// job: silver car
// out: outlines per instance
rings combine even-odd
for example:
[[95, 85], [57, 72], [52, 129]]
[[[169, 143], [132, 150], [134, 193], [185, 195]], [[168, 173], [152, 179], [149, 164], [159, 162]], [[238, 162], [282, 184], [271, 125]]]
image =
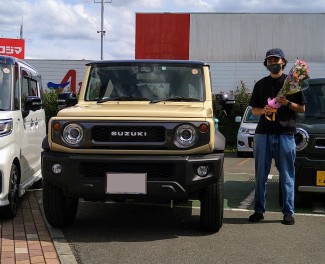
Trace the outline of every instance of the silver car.
[[253, 139], [255, 134], [255, 130], [259, 121], [260, 117], [252, 114], [252, 107], [248, 106], [245, 111], [243, 117], [243, 118], [239, 116], [236, 117], [236, 122], [240, 122], [241, 123], [238, 131], [237, 138], [237, 153], [238, 157], [243, 157], [244, 155], [249, 153], [252, 154], [253, 150]]

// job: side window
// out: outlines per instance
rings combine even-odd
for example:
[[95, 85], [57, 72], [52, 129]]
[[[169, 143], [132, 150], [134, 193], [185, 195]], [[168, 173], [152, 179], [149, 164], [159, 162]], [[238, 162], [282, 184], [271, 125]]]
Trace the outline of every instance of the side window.
[[19, 80], [18, 67], [16, 64], [15, 68], [14, 77], [14, 109], [16, 110], [20, 110], [20, 97], [19, 84]]
[[29, 91], [29, 76], [27, 71], [22, 69], [21, 71], [22, 81], [21, 89], [22, 91], [21, 90], [22, 97], [27, 97], [29, 94], [28, 89]]
[[32, 79], [30, 81], [30, 86], [29, 95], [34, 96], [39, 96], [37, 86], [37, 81]]
[[22, 78], [21, 97], [21, 102], [23, 109], [24, 107], [24, 102], [26, 97], [29, 96], [36, 96], [40, 97], [39, 91], [38, 86], [39, 88], [39, 82], [35, 79], [24, 69], [23, 68], [21, 72]]

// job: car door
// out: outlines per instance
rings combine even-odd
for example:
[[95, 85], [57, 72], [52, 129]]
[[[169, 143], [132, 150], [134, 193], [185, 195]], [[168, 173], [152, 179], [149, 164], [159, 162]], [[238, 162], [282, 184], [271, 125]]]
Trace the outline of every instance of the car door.
[[[21, 157], [21, 172], [22, 176], [21, 182], [22, 184], [26, 181], [30, 179], [34, 174], [40, 173], [41, 165], [41, 149], [42, 141], [45, 135], [45, 118], [44, 109], [34, 111], [29, 111], [28, 115], [23, 119], [23, 132], [22, 136]], [[32, 73], [26, 69], [22, 68], [21, 73], [22, 78], [21, 89], [21, 100], [22, 110], [24, 110], [24, 101], [27, 96], [36, 96], [40, 97], [40, 81], [33, 77]]]

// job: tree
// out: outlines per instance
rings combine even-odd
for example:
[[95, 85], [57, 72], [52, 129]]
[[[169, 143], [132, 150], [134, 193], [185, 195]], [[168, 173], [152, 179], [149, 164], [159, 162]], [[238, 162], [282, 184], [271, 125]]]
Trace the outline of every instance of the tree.
[[235, 117], [243, 115], [246, 108], [248, 106], [251, 95], [250, 91], [245, 85], [244, 81], [240, 81], [240, 87], [237, 87], [235, 92], [230, 90], [230, 95], [234, 95], [235, 101], [231, 109], [226, 109], [225, 105], [221, 105], [218, 100], [219, 100], [220, 96], [224, 94], [224, 93], [213, 95], [213, 102], [214, 110], [215, 114], [219, 121], [219, 129], [222, 134], [226, 136], [226, 143], [227, 147], [236, 145], [237, 138], [237, 134], [240, 124], [235, 122]]

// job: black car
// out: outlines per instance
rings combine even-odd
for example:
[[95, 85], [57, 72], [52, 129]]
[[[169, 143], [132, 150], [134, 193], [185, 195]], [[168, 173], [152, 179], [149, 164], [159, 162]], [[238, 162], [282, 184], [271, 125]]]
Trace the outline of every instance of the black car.
[[307, 101], [305, 113], [297, 113], [297, 132], [295, 139], [297, 147], [295, 167], [296, 169], [295, 187], [296, 195], [299, 196], [304, 193], [321, 193], [325, 194], [325, 78], [320, 79], [309, 79], [309, 88], [303, 91]]

